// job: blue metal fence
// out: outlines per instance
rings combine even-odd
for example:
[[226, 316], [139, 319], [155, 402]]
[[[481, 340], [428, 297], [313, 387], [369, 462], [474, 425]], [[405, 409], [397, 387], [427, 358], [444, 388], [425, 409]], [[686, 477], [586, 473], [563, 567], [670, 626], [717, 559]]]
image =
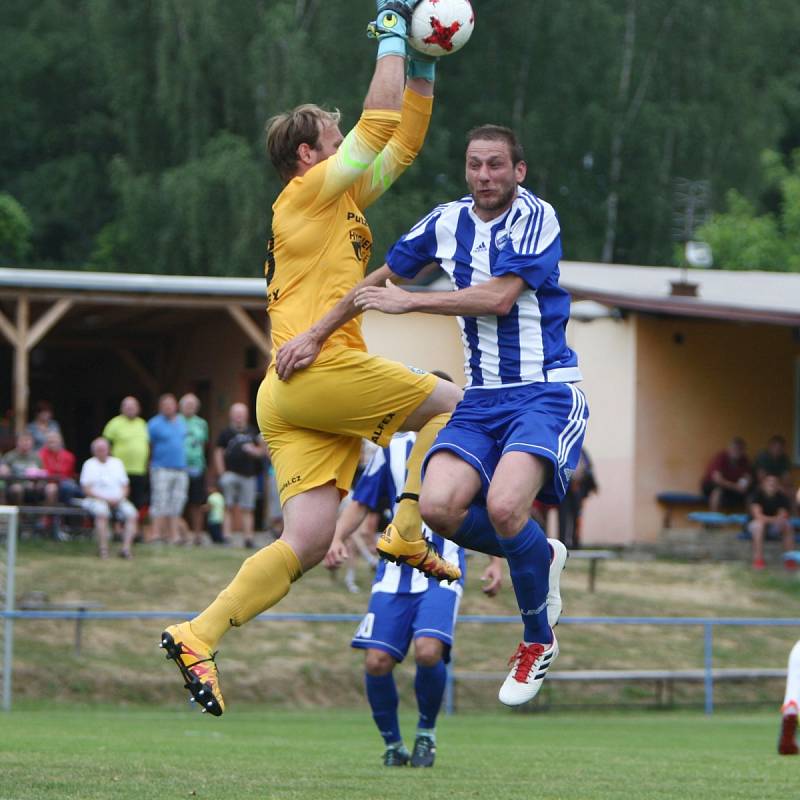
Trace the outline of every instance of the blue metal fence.
[[[713, 648], [714, 629], [718, 627], [796, 627], [800, 632], [800, 618], [662, 617], [631, 617], [561, 617], [559, 625], [607, 625], [696, 626], [702, 628], [704, 647], [704, 704], [706, 714], [712, 714], [714, 709]], [[0, 618], [19, 620], [56, 619], [81, 621], [94, 620], [192, 619], [198, 612], [155, 610], [151, 611], [43, 610], [0, 611]], [[359, 622], [364, 616], [360, 614], [315, 614], [267, 612], [256, 618], [261, 621], [272, 622], [307, 622], [320, 623], [343, 622]], [[520, 624], [519, 616], [461, 615], [458, 620], [459, 624]], [[446, 704], [447, 710], [453, 712], [453, 680], [449, 677]]]

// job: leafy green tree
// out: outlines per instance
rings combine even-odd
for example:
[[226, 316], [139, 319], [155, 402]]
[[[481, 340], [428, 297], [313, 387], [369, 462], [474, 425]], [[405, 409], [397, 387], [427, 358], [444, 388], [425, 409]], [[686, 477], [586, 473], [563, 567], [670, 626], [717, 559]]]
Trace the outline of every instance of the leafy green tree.
[[788, 167], [779, 154], [768, 150], [762, 157], [762, 163], [767, 181], [780, 198], [777, 213], [758, 213], [755, 206], [734, 189], [727, 194], [727, 210], [723, 213], [715, 214], [707, 224], [700, 229], [699, 234], [711, 246], [716, 264], [725, 269], [788, 271], [800, 272], [800, 148], [794, 152]]
[[13, 266], [17, 266], [25, 260], [31, 249], [31, 240], [32, 227], [29, 217], [24, 209], [10, 194], [0, 193], [0, 262]]

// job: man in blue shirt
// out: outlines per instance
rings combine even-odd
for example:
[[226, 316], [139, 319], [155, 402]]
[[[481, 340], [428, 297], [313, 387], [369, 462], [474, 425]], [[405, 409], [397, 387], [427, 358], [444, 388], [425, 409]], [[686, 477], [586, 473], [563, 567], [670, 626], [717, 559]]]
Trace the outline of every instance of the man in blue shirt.
[[153, 520], [154, 537], [174, 544], [179, 542], [181, 538], [179, 523], [187, 498], [188, 484], [188, 474], [186, 470], [185, 441], [187, 431], [185, 421], [178, 413], [178, 404], [174, 395], [167, 393], [159, 398], [159, 413], [148, 421], [148, 431], [150, 439], [150, 474], [151, 494], [150, 515]]

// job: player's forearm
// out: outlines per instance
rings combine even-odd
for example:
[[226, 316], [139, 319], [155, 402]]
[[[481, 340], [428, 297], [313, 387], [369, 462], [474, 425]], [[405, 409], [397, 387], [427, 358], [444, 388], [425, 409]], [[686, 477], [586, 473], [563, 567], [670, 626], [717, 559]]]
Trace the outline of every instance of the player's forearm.
[[355, 304], [355, 297], [358, 290], [363, 287], [383, 285], [385, 281], [393, 275], [388, 266], [384, 265], [368, 275], [339, 301], [330, 311], [313, 325], [308, 332], [317, 341], [321, 344], [329, 338], [331, 334], [343, 325], [362, 313], [361, 309]]
[[376, 109], [399, 110], [401, 106], [402, 93], [405, 82], [406, 60], [400, 55], [390, 55], [379, 59], [376, 63], [374, 74], [364, 102], [364, 109]]
[[358, 501], [352, 500], [345, 508], [339, 517], [337, 521], [334, 537], [334, 542], [343, 543], [350, 539], [366, 517], [369, 510], [367, 506]]
[[503, 316], [509, 313], [519, 294], [507, 291], [500, 287], [486, 284], [450, 292], [418, 292], [410, 293], [409, 306], [408, 311], [458, 316], [481, 316], [486, 315]]

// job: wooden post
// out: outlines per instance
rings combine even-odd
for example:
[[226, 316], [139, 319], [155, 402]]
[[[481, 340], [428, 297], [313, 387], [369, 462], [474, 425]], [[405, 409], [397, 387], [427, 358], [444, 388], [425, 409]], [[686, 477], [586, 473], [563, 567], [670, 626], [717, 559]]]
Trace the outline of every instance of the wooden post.
[[268, 361], [271, 356], [271, 343], [264, 330], [261, 330], [248, 313], [241, 307], [237, 305], [228, 305], [227, 309], [229, 313], [248, 337], [261, 351]]
[[31, 327], [30, 322], [30, 302], [27, 294], [22, 294], [17, 298], [16, 331], [0, 312], [0, 330], [14, 347], [14, 405], [15, 433], [21, 433], [26, 424], [29, 393], [29, 355], [31, 350], [67, 312], [74, 305], [72, 300], [63, 298], [54, 303]]
[[17, 298], [16, 329], [16, 341], [14, 355], [14, 407], [15, 433], [19, 435], [24, 429], [26, 424], [29, 389], [29, 377], [28, 350], [27, 346], [30, 306], [27, 294], [22, 294]]

